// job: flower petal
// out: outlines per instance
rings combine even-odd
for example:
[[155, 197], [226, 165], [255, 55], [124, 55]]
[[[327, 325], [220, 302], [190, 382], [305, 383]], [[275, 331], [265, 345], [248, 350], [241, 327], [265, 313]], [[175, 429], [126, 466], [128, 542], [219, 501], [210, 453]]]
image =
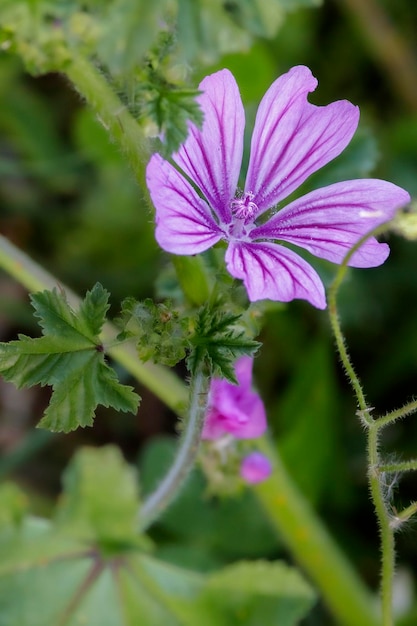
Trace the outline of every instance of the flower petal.
[[187, 255], [200, 253], [221, 240], [222, 234], [206, 202], [200, 198], [185, 178], [169, 163], [158, 154], [154, 154], [147, 167], [146, 175], [148, 188], [156, 211], [156, 240], [163, 249], [174, 254]]
[[[254, 239], [277, 239], [301, 246], [316, 256], [338, 263], [342, 261], [349, 249], [364, 235], [379, 225], [392, 219], [398, 209], [408, 203], [411, 198], [406, 191], [389, 182], [375, 179], [360, 179], [338, 183], [313, 191], [290, 204], [261, 226], [252, 230], [250, 235]], [[374, 267], [384, 263], [389, 253], [389, 245], [379, 243], [372, 237], [366, 241], [350, 260], [349, 265], [356, 267]]]
[[252, 383], [253, 358], [247, 355], [243, 355], [236, 361], [235, 366], [235, 371], [239, 386], [243, 387], [250, 388]]
[[264, 433], [267, 427], [266, 416], [263, 402], [255, 392], [247, 391], [239, 397], [234, 396], [232, 392], [225, 385], [232, 385], [226, 381], [218, 381], [218, 387], [216, 388], [214, 405], [207, 413], [202, 435], [202, 439], [218, 439], [226, 434], [230, 434], [237, 439], [251, 439], [259, 437]]
[[185, 142], [173, 157], [175, 161], [199, 188], [223, 222], [229, 223], [231, 216], [229, 204], [235, 194], [242, 161], [245, 118], [243, 106], [236, 81], [230, 72], [226, 69], [208, 76], [200, 83], [199, 88], [203, 92], [197, 99], [204, 114], [204, 121], [201, 131], [193, 124], [189, 124], [189, 134]]
[[202, 435], [202, 439], [217, 439], [227, 434], [231, 434], [238, 439], [248, 439], [260, 437], [267, 428], [266, 414], [264, 405], [258, 394], [251, 389], [253, 360], [246, 355], [237, 360], [235, 367], [236, 374], [239, 384], [235, 385], [223, 379], [214, 378], [211, 382], [209, 398], [209, 404]]
[[254, 193], [254, 201], [257, 205], [260, 213], [275, 205], [302, 184], [308, 176], [322, 167], [341, 153], [350, 141], [357, 127], [359, 116], [359, 109], [348, 101], [338, 101], [326, 106], [316, 106], [309, 103], [306, 98], [308, 93], [316, 89], [317, 81], [306, 66], [296, 66], [276, 80], [266, 93], [260, 104], [257, 115], [251, 145], [251, 153], [245, 191]]
[[282, 246], [267, 242], [253, 243], [231, 242], [226, 253], [226, 261], [228, 269], [232, 276], [243, 280], [250, 300], [255, 301], [262, 299], [268, 299], [285, 302], [295, 299], [305, 299], [318, 308], [322, 309], [326, 308], [326, 303], [323, 284], [317, 273], [310, 265], [294, 252]]

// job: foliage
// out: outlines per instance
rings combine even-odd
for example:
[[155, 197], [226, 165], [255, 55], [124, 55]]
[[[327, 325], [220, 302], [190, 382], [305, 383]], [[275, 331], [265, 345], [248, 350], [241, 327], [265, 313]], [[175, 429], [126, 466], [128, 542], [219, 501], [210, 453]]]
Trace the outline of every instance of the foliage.
[[106, 364], [104, 350], [100, 337], [108, 305], [108, 293], [98, 283], [86, 296], [77, 314], [70, 307], [63, 293], [45, 291], [31, 296], [31, 301], [43, 333], [42, 338], [31, 338], [20, 334], [18, 341], [0, 344], [0, 370], [5, 380], [14, 382], [15, 386], [51, 385], [53, 389], [51, 400], [40, 423], [44, 427], [50, 430], [67, 432], [81, 426], [91, 426], [97, 405], [110, 406], [120, 411], [136, 412], [139, 400], [132, 388], [120, 384], [113, 369]]
[[153, 626], [159, 623], [175, 626], [192, 626], [196, 624], [233, 623], [249, 626], [260, 620], [267, 626], [276, 624], [277, 618], [282, 626], [294, 626], [315, 600], [312, 590], [296, 571], [283, 563], [241, 562], [211, 574], [205, 575], [169, 564], [152, 556], [148, 539], [136, 533], [138, 501], [135, 477], [114, 446], [100, 449], [85, 448], [79, 451], [64, 476], [64, 493], [51, 522], [43, 521], [26, 514], [19, 513], [21, 494], [5, 485], [0, 493], [3, 513], [0, 534], [0, 603], [1, 607], [0, 624], [6, 626], [52, 626], [58, 623], [77, 624], [81, 620], [93, 625], [102, 624], [126, 625], [136, 623]]
[[246, 336], [245, 329], [239, 326], [240, 316], [226, 311], [220, 306], [222, 302], [218, 302], [214, 305], [209, 304], [201, 308], [196, 317], [194, 330], [191, 340], [192, 349], [187, 361], [188, 366], [191, 372], [195, 372], [199, 363], [205, 361], [210, 367], [212, 375], [230, 380], [232, 382], [237, 383], [233, 366], [237, 358], [242, 355], [251, 355], [257, 350], [260, 344]]
[[[64, 292], [46, 291], [31, 295], [31, 301], [42, 330], [42, 337], [36, 338], [20, 335], [18, 340], [0, 344], [0, 371], [5, 380], [12, 382], [19, 388], [37, 385], [51, 385], [53, 390], [50, 402], [39, 425], [52, 431], [70, 431], [80, 426], [91, 426], [98, 404], [121, 411], [137, 412], [139, 398], [132, 388], [119, 383], [115, 371], [105, 362], [105, 347], [100, 337], [106, 320], [109, 294], [98, 282], [86, 295], [77, 312], [69, 306]], [[214, 375], [225, 377], [236, 383], [234, 363], [241, 354], [252, 354], [260, 344], [246, 336], [244, 328], [237, 325], [242, 316], [226, 313], [218, 301], [215, 306], [203, 306], [193, 317], [181, 315], [168, 304], [154, 304], [150, 298], [141, 303], [129, 298], [123, 303], [122, 316], [124, 330], [119, 336], [120, 341], [133, 337], [137, 340], [138, 354], [142, 361], [151, 360], [172, 366], [187, 356], [187, 364], [192, 374], [203, 361]]]
[[[202, 0], [191, 3], [187, 0], [157, 0], [151, 3], [144, 0], [114, 0], [104, 3], [91, 0], [81, 5], [75, 1], [21, 0], [17, 3], [5, 0], [0, 8], [0, 41], [4, 47], [20, 55], [31, 73], [37, 74], [63, 70], [77, 54], [90, 55], [113, 76], [115, 82], [134, 84], [128, 104], [143, 121], [154, 121], [163, 140], [163, 152], [168, 155], [176, 151], [187, 135], [189, 120], [200, 126], [203, 117], [195, 101], [198, 91], [175, 83], [169, 77], [175, 73], [172, 68], [178, 60], [195, 60], [197, 54], [213, 61], [224, 52], [248, 49], [253, 35], [272, 37], [280, 26], [286, 11], [294, 8], [299, 2], [255, 0], [225, 3]], [[176, 51], [173, 44], [179, 40], [186, 45]]]

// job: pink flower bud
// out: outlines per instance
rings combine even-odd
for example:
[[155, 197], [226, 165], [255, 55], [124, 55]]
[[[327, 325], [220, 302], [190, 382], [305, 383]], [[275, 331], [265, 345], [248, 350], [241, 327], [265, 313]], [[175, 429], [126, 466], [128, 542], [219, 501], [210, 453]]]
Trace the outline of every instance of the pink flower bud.
[[252, 375], [253, 359], [248, 356], [244, 356], [236, 361], [235, 369], [238, 385], [234, 385], [226, 380], [214, 378], [211, 383], [208, 408], [202, 436], [203, 439], [215, 440], [227, 434], [231, 435], [237, 439], [250, 439], [260, 437], [265, 431], [267, 426], [266, 415], [264, 405], [258, 394], [252, 390]]
[[272, 471], [272, 466], [270, 461], [266, 456], [259, 452], [255, 451], [246, 456], [241, 463], [240, 474], [244, 481], [250, 484], [255, 484], [266, 480], [270, 475]]

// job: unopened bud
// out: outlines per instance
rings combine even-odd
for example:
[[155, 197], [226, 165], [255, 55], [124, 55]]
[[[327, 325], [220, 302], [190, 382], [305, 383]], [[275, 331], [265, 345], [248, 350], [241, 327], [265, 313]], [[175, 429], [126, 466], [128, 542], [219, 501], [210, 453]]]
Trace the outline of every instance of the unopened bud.
[[398, 212], [392, 224], [392, 228], [397, 234], [401, 235], [407, 239], [412, 240], [417, 240], [417, 202], [412, 202], [408, 210]]
[[241, 477], [249, 484], [256, 484], [265, 480], [269, 477], [272, 471], [272, 466], [270, 461], [266, 456], [259, 452], [256, 451], [251, 453], [243, 459], [240, 470]]

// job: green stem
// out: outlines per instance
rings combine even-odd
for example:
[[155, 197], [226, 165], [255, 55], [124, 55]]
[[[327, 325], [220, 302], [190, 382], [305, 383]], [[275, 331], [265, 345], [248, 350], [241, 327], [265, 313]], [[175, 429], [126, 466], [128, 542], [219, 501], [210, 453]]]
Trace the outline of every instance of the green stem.
[[271, 445], [265, 438], [257, 442], [261, 451], [273, 461], [274, 471], [270, 478], [254, 488], [256, 494], [271, 521], [299, 563], [321, 591], [326, 604], [343, 626], [377, 626], [379, 622], [375, 610], [374, 600], [364, 587], [351, 565], [325, 529], [308, 502], [298, 490], [292, 481], [280, 459]]
[[336, 300], [337, 289], [339, 284], [335, 282], [329, 292], [328, 301], [330, 321], [340, 358], [344, 367], [347, 377], [353, 388], [361, 414], [362, 419], [371, 419], [370, 413], [370, 409], [367, 405], [364, 393], [360, 382], [354, 368], [347, 350], [345, 340], [341, 330], [337, 309]]
[[385, 415], [378, 418], [378, 427], [381, 428], [407, 416], [408, 416], [417, 411], [417, 401], [413, 401], [408, 403], [402, 407], [396, 410], [390, 412]]
[[[170, 408], [176, 415], [184, 415], [187, 404], [187, 390], [183, 382], [169, 369], [161, 365], [150, 362], [143, 363], [139, 359], [135, 348], [129, 344], [120, 344], [105, 350], [107, 353], [120, 364], [135, 378]], [[104, 341], [109, 337], [114, 336], [118, 332], [110, 323], [106, 323], [103, 330], [103, 335]]]
[[395, 552], [394, 533], [391, 523], [390, 515], [388, 511], [384, 496], [384, 486], [381, 480], [381, 476], [378, 468], [379, 464], [379, 454], [378, 447], [379, 429], [376, 421], [368, 430], [368, 476], [370, 491], [379, 525], [381, 545], [381, 573], [380, 590], [382, 605], [382, 626], [393, 626], [392, 600], [393, 594], [393, 585], [395, 562]]
[[338, 351], [348, 379], [354, 391], [357, 400], [358, 406], [364, 418], [370, 417], [369, 413], [370, 409], [367, 405], [364, 393], [360, 382], [354, 368], [347, 350], [345, 340], [341, 328], [337, 308], [337, 295], [346, 273], [347, 269], [347, 265], [351, 256], [350, 251], [340, 266], [334, 281], [329, 290], [328, 299], [329, 316], [332, 329], [335, 338]]
[[96, 67], [84, 57], [74, 56], [65, 68], [65, 73], [71, 81], [76, 89], [87, 102], [108, 132], [112, 139], [125, 155], [143, 191], [148, 199], [145, 178], [146, 164], [150, 156], [148, 142], [139, 125], [129, 112], [126, 107], [112, 90], [106, 80]]
[[417, 502], [414, 502], [400, 512], [393, 516], [391, 520], [391, 526], [394, 530], [399, 527], [405, 522], [409, 520], [417, 511]]
[[345, 369], [349, 381], [355, 393], [359, 409], [358, 414], [367, 430], [368, 479], [370, 491], [379, 527], [381, 546], [381, 581], [380, 585], [382, 620], [382, 626], [393, 626], [392, 606], [395, 553], [394, 533], [391, 523], [391, 517], [384, 496], [385, 487], [379, 469], [380, 461], [379, 456], [378, 439], [380, 428], [402, 416], [401, 410], [390, 414], [384, 418], [374, 419], [371, 414], [372, 409], [367, 405], [362, 387], [355, 371], [346, 347], [345, 340], [340, 325], [337, 309], [337, 294], [346, 272], [348, 263], [353, 255], [369, 237], [373, 236], [386, 229], [386, 225], [382, 225], [365, 235], [351, 248], [340, 266], [335, 279], [329, 291], [329, 310], [330, 320], [340, 357]]
[[200, 368], [193, 377], [190, 387], [190, 404], [189, 415], [183, 427], [181, 437], [176, 455], [173, 464], [157, 488], [144, 502], [139, 512], [139, 523], [142, 530], [148, 528], [154, 520], [160, 516], [178, 494], [195, 465], [198, 453], [207, 405], [209, 379]]
[[[86, 59], [80, 56], [74, 56], [65, 68], [66, 74], [82, 97], [86, 100], [117, 146], [125, 155], [133, 171], [141, 189], [144, 198], [150, 210], [152, 210], [152, 204], [146, 182], [146, 165], [150, 157], [149, 144], [140, 126], [110, 87], [107, 81], [96, 67]], [[210, 283], [204, 270], [204, 264], [201, 257], [179, 257], [173, 256], [173, 263], [180, 283], [190, 301], [198, 305], [202, 304], [207, 300], [210, 289]]]
[[[5, 237], [0, 234], [0, 268], [10, 275], [30, 292], [35, 292], [47, 289], [60, 288], [61, 284], [59, 280], [50, 274], [27, 255], [13, 244]], [[69, 289], [67, 292], [68, 302], [73, 306], [79, 302], [78, 298]]]
[[196, 306], [200, 306], [206, 303], [209, 299], [212, 288], [207, 273], [202, 256], [201, 255], [193, 256], [182, 256], [172, 255], [171, 260], [175, 269], [177, 277], [183, 292], [189, 302]]
[[403, 462], [390, 464], [381, 464], [378, 466], [378, 470], [380, 473], [384, 472], [391, 473], [395, 473], [413, 471], [417, 471], [417, 460], [412, 460]]

